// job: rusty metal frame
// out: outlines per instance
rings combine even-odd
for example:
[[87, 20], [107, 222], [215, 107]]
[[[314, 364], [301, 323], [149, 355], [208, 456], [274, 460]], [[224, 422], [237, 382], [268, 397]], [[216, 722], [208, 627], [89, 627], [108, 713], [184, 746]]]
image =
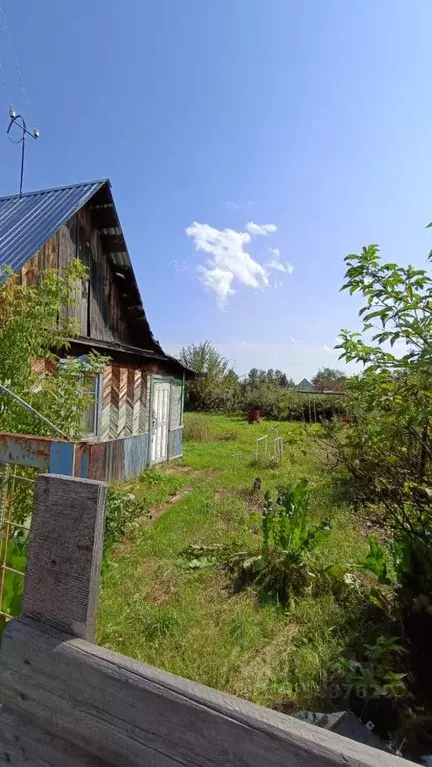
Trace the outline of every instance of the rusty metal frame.
[[25, 570], [18, 570], [8, 565], [8, 547], [15, 530], [21, 530], [29, 533], [30, 526], [13, 521], [14, 499], [14, 493], [17, 481], [24, 481], [34, 484], [34, 479], [26, 477], [21, 477], [17, 472], [17, 464], [3, 463], [4, 471], [4, 476], [2, 486], [2, 497], [1, 502], [2, 512], [0, 516], [0, 618], [8, 620], [14, 617], [8, 611], [3, 609], [4, 595], [6, 576], [9, 573], [20, 576], [24, 579], [25, 574]]

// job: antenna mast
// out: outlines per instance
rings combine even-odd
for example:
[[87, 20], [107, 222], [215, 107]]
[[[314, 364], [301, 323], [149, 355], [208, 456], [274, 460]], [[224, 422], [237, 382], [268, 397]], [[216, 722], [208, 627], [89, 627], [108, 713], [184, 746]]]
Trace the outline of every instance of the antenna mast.
[[[39, 139], [39, 131], [35, 127], [31, 133], [27, 128], [26, 123], [22, 115], [16, 113], [11, 106], [9, 112], [10, 122], [7, 131], [8, 138], [12, 143], [21, 144], [21, 157], [20, 180], [19, 196], [21, 199], [23, 192], [24, 165], [25, 163], [25, 148], [26, 136], [30, 136], [34, 139]], [[11, 130], [12, 126], [16, 126], [21, 133], [20, 139], [16, 140], [11, 137]]]

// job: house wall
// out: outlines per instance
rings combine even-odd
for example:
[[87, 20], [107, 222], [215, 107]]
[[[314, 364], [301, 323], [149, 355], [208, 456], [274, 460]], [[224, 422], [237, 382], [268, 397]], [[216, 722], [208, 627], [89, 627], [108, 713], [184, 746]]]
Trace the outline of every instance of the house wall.
[[[101, 375], [98, 427], [95, 441], [79, 443], [75, 454], [74, 475], [109, 481], [121, 481], [139, 475], [151, 461], [151, 405], [154, 381], [166, 381], [170, 383], [169, 423], [167, 453], [168, 460], [182, 456], [183, 414], [183, 403], [184, 391], [183, 380], [167, 374], [161, 366], [152, 363], [144, 366], [108, 364]], [[55, 363], [51, 360], [36, 360], [33, 366], [34, 371], [42, 375], [55, 373]]]
[[[76, 293], [76, 303], [65, 312], [77, 321], [80, 336], [101, 341], [116, 342], [132, 345], [137, 345], [136, 333], [131, 330], [130, 313], [126, 299], [123, 295], [125, 279], [116, 268], [109, 256], [105, 251], [101, 236], [92, 223], [91, 211], [83, 208], [58, 230], [54, 236], [21, 268], [20, 276], [23, 284], [34, 284], [40, 271], [49, 268], [63, 270], [72, 258], [79, 258], [87, 268], [89, 279], [81, 280]], [[144, 348], [151, 348], [151, 340]]]
[[106, 367], [103, 375], [99, 438], [104, 445], [103, 450], [94, 448], [89, 462], [94, 464], [87, 475], [80, 467], [78, 475], [100, 478], [103, 464], [103, 476], [109, 481], [120, 481], [138, 475], [151, 461], [151, 407], [153, 382], [157, 380], [167, 380], [170, 384], [170, 399], [168, 445], [168, 459], [182, 456], [183, 408], [183, 380], [167, 375], [155, 365], [145, 367], [121, 366], [113, 364]]

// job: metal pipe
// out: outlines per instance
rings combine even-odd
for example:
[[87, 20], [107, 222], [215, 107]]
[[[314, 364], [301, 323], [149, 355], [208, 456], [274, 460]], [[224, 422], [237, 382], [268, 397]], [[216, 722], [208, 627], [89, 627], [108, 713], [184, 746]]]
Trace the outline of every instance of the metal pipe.
[[63, 432], [56, 426], [20, 397], [11, 391], [6, 387], [0, 383], [0, 391], [2, 391], [10, 396], [26, 408], [30, 412], [31, 412], [35, 415], [42, 421], [59, 434], [67, 440], [69, 439], [68, 435]]

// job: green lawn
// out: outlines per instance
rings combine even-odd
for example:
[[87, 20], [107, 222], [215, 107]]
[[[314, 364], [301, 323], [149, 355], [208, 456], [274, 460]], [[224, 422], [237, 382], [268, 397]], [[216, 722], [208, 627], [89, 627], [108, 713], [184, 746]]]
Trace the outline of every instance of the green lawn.
[[[156, 510], [174, 493], [181, 491], [181, 497], [150, 523], [145, 520], [133, 540], [122, 540], [110, 554], [110, 559], [104, 570], [98, 632], [98, 643], [172, 672], [268, 706], [300, 707], [314, 705], [331, 658], [344, 648], [353, 630], [350, 611], [330, 594], [317, 598], [304, 597], [288, 610], [269, 600], [261, 602], [253, 588], [234, 594], [227, 571], [220, 567], [190, 570], [182, 553], [189, 544], [228, 544], [239, 550], [257, 550], [260, 542], [260, 504], [252, 490], [254, 478], [260, 476], [264, 490], [308, 478], [311, 485], [311, 514], [318, 521], [329, 517], [333, 528], [318, 554], [325, 563], [357, 561], [363, 545], [363, 536], [357, 521], [334, 491], [328, 471], [322, 463], [312, 431], [298, 423], [261, 423], [250, 426], [239, 418], [187, 415], [185, 432], [197, 436], [201, 441], [185, 441], [183, 461], [148, 473], [128, 488], [138, 495], [143, 511]], [[271, 429], [277, 427], [286, 444], [282, 464], [255, 465], [255, 439]]]

